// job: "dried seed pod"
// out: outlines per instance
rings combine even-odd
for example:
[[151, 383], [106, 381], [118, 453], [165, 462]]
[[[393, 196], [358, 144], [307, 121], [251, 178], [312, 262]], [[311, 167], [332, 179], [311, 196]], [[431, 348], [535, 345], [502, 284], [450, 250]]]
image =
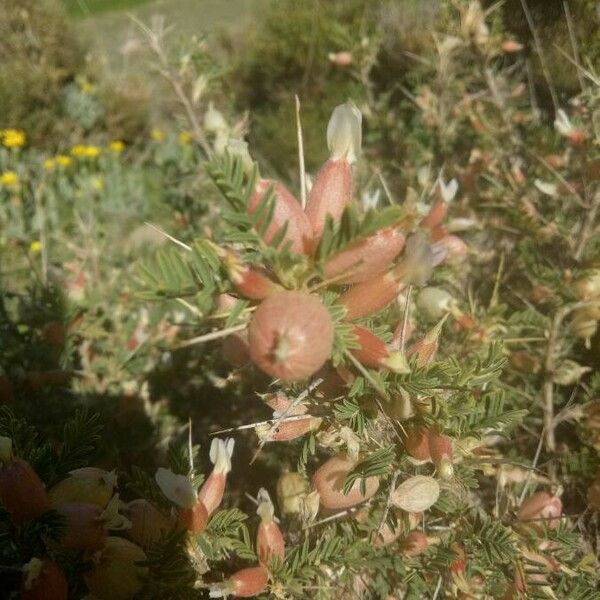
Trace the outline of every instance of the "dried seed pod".
[[440, 488], [438, 482], [433, 478], [428, 476], [416, 475], [408, 479], [398, 486], [391, 496], [391, 500], [393, 505], [409, 513], [422, 512], [430, 508], [438, 499], [440, 492]]
[[325, 264], [324, 271], [326, 279], [335, 279], [337, 284], [351, 284], [363, 282], [385, 272], [404, 247], [405, 237], [402, 231], [397, 227], [388, 227], [378, 231], [370, 236], [352, 244], [330, 257]]
[[103, 509], [96, 504], [84, 503], [65, 503], [54, 505], [54, 509], [66, 519], [66, 530], [65, 535], [60, 541], [61, 548], [68, 550], [84, 550], [93, 552], [99, 550], [104, 546], [107, 536], [106, 520], [103, 515]]
[[405, 284], [399, 279], [394, 271], [391, 271], [357, 284], [352, 287], [338, 298], [337, 303], [346, 308], [346, 319], [350, 321], [368, 316], [377, 312], [387, 307], [394, 301], [405, 286]]
[[33, 558], [23, 567], [23, 580], [21, 586], [21, 600], [68, 600], [68, 583], [64, 573], [55, 563], [48, 559], [43, 559]]
[[157, 509], [154, 505], [144, 499], [137, 499], [128, 503], [123, 510], [123, 514], [128, 518], [131, 523], [128, 533], [132, 540], [145, 550], [154, 544], [172, 528], [173, 524], [171, 520]]
[[146, 561], [146, 555], [140, 547], [126, 539], [119, 537], [108, 537], [104, 548], [94, 556], [92, 569], [84, 574], [84, 580], [90, 592], [100, 600], [130, 600], [142, 589], [143, 579], [147, 576], [148, 568], [139, 564]]
[[322, 367], [331, 354], [334, 330], [330, 314], [318, 297], [301, 292], [285, 291], [274, 295], [262, 302], [254, 314], [250, 323], [248, 334], [251, 358], [261, 369], [270, 375], [286, 381], [297, 381], [309, 377]]
[[0, 502], [6, 509], [11, 516], [12, 521], [17, 525], [29, 520], [37, 519], [51, 507], [46, 490], [42, 482], [29, 463], [22, 459], [14, 457], [12, 453], [12, 443], [10, 438], [0, 437], [2, 449], [0, 456]]
[[233, 574], [227, 581], [222, 584], [217, 584], [212, 587], [209, 596], [212, 598], [223, 598], [230, 595], [234, 597], [245, 598], [254, 597], [266, 590], [268, 582], [268, 570], [264, 567], [260, 566], [242, 569]]
[[443, 479], [447, 480], [453, 478], [453, 448], [451, 439], [434, 431], [430, 431], [428, 437], [428, 442], [430, 454], [439, 475]]
[[254, 214], [258, 209], [266, 194], [268, 189], [272, 187], [275, 195], [272, 219], [263, 237], [266, 243], [270, 244], [280, 230], [286, 226], [286, 230], [282, 245], [289, 243], [292, 251], [298, 253], [307, 253], [311, 251], [313, 235], [311, 225], [300, 204], [284, 185], [276, 181], [265, 179], [260, 179], [257, 184], [255, 192], [249, 201], [247, 209], [250, 214]]
[[274, 520], [274, 507], [266, 490], [262, 487], [257, 495], [258, 504], [257, 513], [261, 518], [257, 534], [256, 548], [260, 564], [265, 565], [269, 562], [269, 559], [273, 556], [282, 561], [285, 555], [285, 542], [281, 531], [278, 525]]
[[313, 483], [320, 496], [320, 502], [325, 508], [334, 509], [349, 508], [367, 500], [375, 494], [379, 488], [379, 479], [375, 477], [369, 477], [364, 481], [365, 493], [361, 493], [361, 480], [356, 480], [347, 494], [343, 492], [345, 478], [357, 464], [344, 455], [339, 455], [331, 458], [318, 469], [313, 476]]
[[209, 517], [220, 506], [224, 493], [227, 475], [231, 470], [231, 459], [234, 447], [234, 438], [228, 438], [224, 440], [215, 437], [212, 441], [209, 455], [214, 467], [211, 473], [202, 486], [198, 494], [198, 499], [203, 503], [207, 510]]
[[401, 544], [401, 551], [405, 556], [414, 557], [419, 555], [426, 551], [429, 545], [429, 541], [426, 535], [422, 531], [414, 530], [407, 534]]
[[302, 498], [309, 492], [309, 483], [300, 473], [294, 472], [284, 472], [279, 478], [277, 482], [277, 498], [281, 513], [284, 515], [289, 514], [298, 514], [300, 511]]
[[117, 477], [115, 472], [92, 467], [85, 467], [68, 472], [68, 476], [50, 489], [48, 493], [52, 505], [71, 503], [82, 503], [95, 504], [104, 509], [112, 497], [117, 481]]
[[428, 430], [422, 427], [414, 426], [415, 425], [405, 427], [406, 435], [403, 440], [406, 451], [410, 456], [418, 461], [425, 462], [431, 460]]
[[517, 517], [520, 522], [525, 523], [531, 522], [535, 525], [545, 526], [549, 528], [554, 529], [559, 526], [562, 513], [562, 503], [559, 497], [546, 492], [541, 491], [535, 493], [521, 504], [517, 512]]
[[353, 333], [357, 336], [359, 348], [351, 351], [352, 355], [364, 366], [376, 369], [388, 369], [397, 373], [406, 373], [410, 372], [405, 356], [402, 352], [390, 350], [383, 341], [364, 327], [356, 325], [353, 328]]

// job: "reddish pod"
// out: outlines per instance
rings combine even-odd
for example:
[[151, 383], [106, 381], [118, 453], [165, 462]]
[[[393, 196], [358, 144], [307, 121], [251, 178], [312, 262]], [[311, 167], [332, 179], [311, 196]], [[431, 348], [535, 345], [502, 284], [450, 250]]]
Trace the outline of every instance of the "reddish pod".
[[300, 204], [282, 183], [266, 179], [260, 179], [257, 184], [256, 189], [248, 204], [248, 213], [253, 214], [257, 211], [269, 188], [273, 187], [274, 195], [274, 207], [271, 221], [263, 237], [266, 243], [270, 244], [276, 235], [285, 226], [286, 232], [282, 244], [290, 243], [291, 251], [298, 253], [309, 253], [312, 247], [312, 239], [313, 235], [311, 225]]
[[364, 480], [365, 492], [361, 492], [361, 480], [356, 480], [346, 495], [344, 491], [344, 483], [348, 474], [357, 464], [345, 455], [339, 455], [331, 458], [318, 469], [313, 476], [313, 483], [320, 496], [320, 503], [327, 509], [342, 509], [354, 506], [371, 498], [379, 488], [379, 480], [375, 477], [369, 477]]
[[214, 586], [210, 593], [210, 598], [218, 598], [230, 596], [241, 598], [247, 598], [256, 596], [265, 591], [268, 583], [268, 572], [265, 567], [259, 566], [242, 569], [233, 574], [226, 582]]
[[533, 525], [544, 526], [554, 529], [559, 526], [562, 513], [562, 503], [559, 497], [546, 492], [541, 491], [535, 493], [521, 504], [517, 512], [517, 517], [520, 522], [525, 523], [531, 522]]
[[198, 499], [192, 507], [186, 508], [181, 507], [178, 511], [179, 517], [179, 522], [183, 528], [194, 534], [198, 534], [204, 531], [208, 522], [209, 517], [209, 513], [206, 507], [202, 501]]
[[388, 227], [380, 230], [368, 237], [352, 244], [330, 257], [325, 264], [324, 271], [326, 279], [334, 279], [337, 284], [351, 284], [363, 282], [385, 272], [404, 247], [405, 237], [402, 231], [397, 227]]
[[409, 532], [402, 542], [401, 545], [402, 550], [401, 551], [405, 556], [412, 557], [418, 556], [427, 550], [429, 543], [427, 536], [421, 531], [414, 530]]
[[225, 250], [223, 260], [228, 272], [231, 281], [237, 292], [246, 298], [254, 300], [262, 300], [277, 292], [282, 290], [281, 286], [274, 282], [264, 270], [255, 267], [243, 262], [233, 251]]
[[2, 438], [5, 443], [0, 460], [0, 502], [6, 509], [11, 516], [12, 521], [18, 525], [26, 521], [38, 518], [50, 508], [50, 504], [46, 490], [42, 482], [32, 467], [24, 460], [13, 456], [11, 444], [9, 438]]
[[439, 200], [434, 203], [426, 217], [421, 222], [422, 227], [432, 230], [442, 224], [448, 212], [448, 203], [443, 200]]
[[208, 516], [212, 515], [216, 509], [220, 506], [224, 493], [227, 475], [231, 470], [231, 458], [234, 447], [234, 440], [230, 438], [223, 440], [219, 438], [214, 438], [211, 444], [210, 453], [210, 459], [214, 466], [212, 471], [206, 480], [198, 493], [198, 499], [206, 508]]
[[55, 563], [48, 559], [41, 560], [41, 559], [34, 558], [24, 566], [24, 574], [21, 586], [21, 600], [67, 600], [68, 596], [68, 583], [65, 574]]
[[428, 437], [428, 444], [431, 457], [437, 469], [438, 473], [442, 479], [450, 479], [453, 475], [453, 448], [451, 439], [434, 431], [430, 431]]
[[357, 325], [353, 327], [353, 333], [356, 335], [359, 348], [351, 350], [354, 357], [362, 364], [367, 367], [375, 369], [388, 369], [400, 373], [405, 373], [409, 371], [404, 354], [398, 351], [390, 350], [384, 342], [374, 334], [364, 327]]
[[281, 561], [283, 561], [285, 554], [285, 544], [282, 532], [278, 525], [274, 520], [274, 508], [267, 491], [262, 487], [257, 495], [258, 503], [257, 513], [261, 518], [261, 522], [258, 529], [256, 545], [259, 561], [262, 565], [266, 565], [271, 557], [275, 557]]
[[428, 430], [422, 427], [414, 426], [415, 425], [405, 427], [406, 434], [403, 439], [405, 448], [408, 454], [415, 459], [419, 461], [427, 461], [431, 460], [431, 455], [430, 451]]
[[147, 549], [155, 543], [170, 530], [173, 524], [171, 520], [161, 512], [152, 504], [144, 499], [137, 499], [128, 503], [125, 507], [123, 511], [124, 516], [130, 521], [131, 526], [127, 531], [132, 540], [142, 548]]
[[249, 325], [248, 336], [251, 357], [254, 363], [271, 376], [287, 381], [296, 381], [305, 379], [317, 372], [329, 357], [332, 349], [334, 330], [330, 314], [317, 296], [295, 291], [286, 291], [274, 295], [262, 302], [255, 312]]
[[321, 239], [328, 215], [337, 223], [340, 219], [344, 211], [351, 201], [352, 197], [352, 171], [349, 163], [344, 157], [337, 160], [330, 159], [323, 165], [316, 178], [309, 194], [305, 211], [313, 231], [315, 245]]
[[416, 358], [416, 364], [418, 368], [422, 368], [426, 367], [434, 361], [439, 345], [439, 338], [442, 327], [448, 315], [447, 314], [420, 340], [419, 340], [408, 350], [407, 354], [410, 358], [413, 354]]
[[66, 503], [53, 506], [55, 510], [66, 519], [66, 529], [65, 536], [59, 541], [61, 548], [68, 550], [85, 550], [95, 552], [104, 546], [107, 537], [106, 520], [103, 515], [103, 509], [94, 504], [80, 503]]

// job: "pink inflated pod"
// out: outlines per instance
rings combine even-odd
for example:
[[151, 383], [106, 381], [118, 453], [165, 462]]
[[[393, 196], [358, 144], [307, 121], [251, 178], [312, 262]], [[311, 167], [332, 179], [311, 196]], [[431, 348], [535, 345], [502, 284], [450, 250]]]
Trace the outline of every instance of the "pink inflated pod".
[[352, 355], [362, 364], [367, 367], [375, 369], [387, 369], [399, 373], [406, 373], [410, 372], [403, 352], [391, 350], [381, 339], [364, 327], [355, 325], [352, 332], [356, 335], [359, 348], [351, 350]]
[[222, 251], [223, 262], [227, 270], [230, 279], [237, 292], [245, 298], [253, 300], [262, 300], [277, 292], [282, 290], [282, 287], [272, 280], [265, 271], [259, 268], [255, 267], [243, 262], [235, 252], [228, 250]]
[[313, 244], [317, 244], [321, 238], [328, 215], [337, 223], [351, 201], [352, 195], [352, 174], [351, 165], [356, 161], [361, 145], [361, 136], [362, 116], [359, 110], [352, 102], [348, 101], [334, 109], [327, 128], [327, 139], [330, 156], [329, 160], [323, 165], [314, 182], [310, 192], [305, 210], [314, 235]]
[[210, 453], [210, 459], [214, 466], [213, 470], [201, 488], [198, 494], [198, 499], [202, 501], [208, 512], [209, 517], [220, 505], [224, 494], [227, 475], [232, 468], [231, 459], [234, 447], [234, 438], [228, 438], [224, 440], [218, 438], [214, 438], [211, 444]]
[[388, 270], [394, 260], [404, 248], [405, 238], [404, 234], [399, 227], [386, 227], [367, 237], [352, 244], [333, 255], [326, 262], [324, 268], [325, 279], [334, 279], [336, 284], [351, 284], [363, 282], [376, 276]]
[[268, 190], [273, 187], [274, 197], [274, 205], [271, 222], [263, 235], [264, 242], [270, 244], [280, 230], [286, 226], [286, 232], [281, 245], [289, 244], [292, 251], [296, 253], [305, 254], [311, 251], [313, 235], [311, 225], [299, 202], [287, 189], [282, 183], [273, 180], [260, 178], [257, 183], [255, 191], [248, 204], [247, 209], [250, 214], [254, 214], [258, 209]]
[[418, 368], [423, 368], [429, 365], [434, 359], [439, 346], [439, 338], [442, 327], [448, 316], [447, 313], [423, 338], [419, 340], [408, 350], [407, 354], [409, 357], [416, 356], [416, 363]]
[[257, 514], [261, 517], [261, 522], [258, 529], [256, 545], [259, 561], [261, 565], [267, 565], [271, 557], [275, 557], [281, 561], [285, 558], [285, 544], [283, 535], [279, 526], [274, 519], [274, 507], [267, 490], [261, 487], [257, 497], [258, 503]]
[[431, 454], [429, 444], [429, 433], [426, 428], [414, 425], [409, 425], [405, 427], [405, 435], [403, 436], [403, 440], [406, 452], [415, 460], [421, 462], [426, 462], [431, 460]]
[[209, 598], [225, 598], [229, 596], [240, 598], [245, 598], [254, 597], [260, 594], [266, 590], [268, 582], [268, 571], [264, 566], [244, 568], [236, 572], [226, 581], [220, 584], [213, 585], [209, 593]]

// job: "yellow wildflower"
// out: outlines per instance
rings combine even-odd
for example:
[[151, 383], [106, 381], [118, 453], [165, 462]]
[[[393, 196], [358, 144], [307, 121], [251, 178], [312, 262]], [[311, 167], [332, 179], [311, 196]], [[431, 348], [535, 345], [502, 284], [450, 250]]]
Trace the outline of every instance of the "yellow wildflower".
[[112, 152], [117, 153], [122, 153], [125, 148], [125, 144], [120, 140], [115, 140], [109, 144], [109, 148]]
[[25, 145], [26, 139], [26, 134], [22, 130], [12, 129], [8, 129], [3, 131], [3, 145], [10, 148], [17, 147], [21, 147]]
[[86, 78], [85, 77], [81, 77], [80, 79], [79, 77], [77, 82], [81, 91], [86, 94], [91, 94], [95, 91], [95, 86]]
[[164, 140], [165, 138], [165, 134], [161, 129], [157, 128], [153, 128], [151, 131], [151, 136], [154, 141], [160, 142]]
[[56, 165], [56, 161], [52, 158], [49, 158], [45, 160], [43, 164], [43, 168], [48, 171], [50, 171], [54, 169]]
[[68, 156], [64, 155], [57, 155], [56, 157], [56, 161], [59, 166], [63, 167], [67, 167], [72, 163], [72, 159]]
[[19, 179], [17, 174], [13, 171], [4, 171], [0, 176], [0, 184], [6, 187], [17, 187], [19, 184]]
[[91, 178], [91, 185], [94, 190], [98, 191], [102, 191], [104, 188], [104, 181], [102, 177], [98, 176]]
[[32, 242], [31, 243], [29, 249], [32, 254], [36, 254], [42, 251], [42, 245], [40, 241], [36, 240]]
[[178, 137], [178, 141], [180, 145], [187, 145], [192, 139], [192, 134], [186, 131], [183, 131], [179, 133]]
[[76, 145], [71, 149], [71, 153], [73, 156], [91, 158], [96, 158], [100, 154], [100, 150], [98, 147], [94, 146], [80, 145]]

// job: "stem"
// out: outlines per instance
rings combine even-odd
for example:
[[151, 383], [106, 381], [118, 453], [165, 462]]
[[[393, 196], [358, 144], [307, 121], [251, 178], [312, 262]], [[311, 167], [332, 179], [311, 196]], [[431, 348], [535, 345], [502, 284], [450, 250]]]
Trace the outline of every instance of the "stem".
[[205, 342], [225, 337], [233, 333], [246, 329], [247, 323], [241, 324], [224, 329], [199, 336], [182, 342], [180, 344], [176, 345], [174, 349], [178, 349]]
[[300, 101], [298, 95], [295, 95], [295, 107], [296, 119], [297, 133], [298, 149], [299, 169], [301, 196], [301, 205], [303, 209], [305, 209], [307, 200], [306, 177], [304, 155], [303, 136], [300, 115]]

